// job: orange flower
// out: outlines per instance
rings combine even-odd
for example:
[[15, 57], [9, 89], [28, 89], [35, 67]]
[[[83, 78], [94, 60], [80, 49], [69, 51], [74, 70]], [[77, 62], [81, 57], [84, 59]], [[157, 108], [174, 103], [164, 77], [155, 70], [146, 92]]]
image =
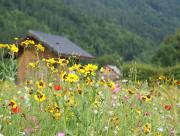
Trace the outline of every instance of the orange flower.
[[17, 106], [13, 108], [11, 108], [12, 113], [19, 113], [20, 112], [20, 108]]
[[54, 89], [57, 91], [61, 90], [61, 86], [60, 85], [56, 85], [55, 84]]
[[180, 81], [176, 81], [175, 84], [180, 86]]
[[171, 110], [172, 106], [170, 105], [166, 105], [165, 104], [164, 109], [168, 111]]

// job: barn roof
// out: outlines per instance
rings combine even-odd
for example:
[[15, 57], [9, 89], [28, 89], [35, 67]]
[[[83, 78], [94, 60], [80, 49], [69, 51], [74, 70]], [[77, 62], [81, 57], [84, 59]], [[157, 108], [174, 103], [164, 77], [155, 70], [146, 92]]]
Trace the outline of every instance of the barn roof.
[[115, 72], [119, 75], [121, 75], [121, 73], [119, 69], [118, 70], [117, 66], [113, 65], [109, 65], [105, 66], [108, 67], [112, 69], [113, 71], [114, 69], [114, 73]]
[[54, 52], [59, 55], [67, 56], [71, 56], [73, 55], [78, 56], [82, 58], [90, 59], [94, 58], [91, 54], [87, 52], [71, 41], [65, 37], [64, 36], [60, 36], [51, 34], [47, 34], [42, 32], [31, 30], [29, 30], [28, 35], [30, 37], [32, 37], [36, 39], [41, 42], [42, 42], [43, 45], [48, 48], [51, 48], [53, 51]]

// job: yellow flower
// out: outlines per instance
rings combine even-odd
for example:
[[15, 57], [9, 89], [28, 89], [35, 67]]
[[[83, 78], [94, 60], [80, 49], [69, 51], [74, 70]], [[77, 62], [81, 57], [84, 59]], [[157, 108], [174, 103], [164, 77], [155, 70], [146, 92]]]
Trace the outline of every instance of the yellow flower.
[[53, 114], [53, 118], [57, 120], [58, 118], [59, 120], [61, 116], [61, 112], [54, 112]]
[[17, 106], [16, 102], [14, 100], [10, 100], [8, 103], [8, 107], [9, 106], [12, 108], [16, 108]]
[[145, 134], [149, 134], [151, 130], [151, 125], [148, 123], [144, 125], [143, 130]]
[[27, 85], [32, 85], [33, 83], [33, 81], [31, 80], [26, 80], [25, 83]]
[[94, 100], [93, 104], [96, 108], [100, 106], [101, 105], [101, 101], [99, 97], [98, 96], [95, 98], [95, 102]]
[[33, 62], [35, 63], [31, 62], [28, 64], [31, 68], [37, 68], [39, 64], [38, 60], [37, 62]]
[[37, 91], [35, 95], [34, 94], [34, 99], [38, 101], [39, 102], [41, 102], [45, 100], [46, 98], [45, 94], [41, 93], [43, 92]]
[[141, 111], [140, 110], [136, 110], [136, 113], [140, 116], [141, 115]]
[[45, 82], [42, 80], [40, 80], [36, 82], [38, 88], [40, 89], [44, 89], [45, 87]]
[[35, 43], [35, 41], [27, 39], [25, 40], [20, 43], [21, 46], [26, 47], [30, 45], [34, 45]]
[[166, 80], [166, 77], [165, 76], [161, 76], [157, 79], [162, 80]]
[[77, 86], [77, 90], [78, 94], [82, 95], [80, 94], [82, 94], [82, 89], [79, 83]]
[[60, 76], [63, 81], [66, 81], [67, 79], [68, 74], [67, 73], [63, 71], [64, 72], [61, 72]]
[[147, 102], [150, 102], [152, 100], [152, 96], [150, 95], [146, 95], [142, 97], [142, 101], [143, 100]]
[[106, 83], [106, 81], [102, 79], [99, 81], [99, 85], [105, 85]]
[[40, 44], [36, 44], [38, 45], [35, 45], [39, 51], [44, 52], [45, 48]]
[[57, 63], [55, 59], [56, 58], [49, 58], [47, 59], [42, 59], [42, 61], [45, 61], [47, 63], [53, 64]]
[[87, 77], [86, 81], [85, 81], [87, 85], [88, 85], [92, 86], [94, 82], [91, 78]]
[[85, 69], [85, 76], [89, 75], [93, 75], [93, 77], [96, 73], [95, 72], [98, 68], [98, 66], [97, 65], [89, 64], [87, 65], [86, 65], [84, 69]]
[[68, 106], [72, 106], [71, 107], [75, 104], [75, 101], [74, 96], [69, 96], [69, 97], [66, 102], [67, 102]]
[[97, 65], [89, 64], [85, 66], [85, 70], [91, 71], [95, 71], [99, 68], [98, 67]]
[[107, 84], [108, 88], [109, 86], [113, 91], [115, 87], [115, 83], [112, 81], [108, 81]]
[[51, 69], [52, 73], [58, 73], [58, 69], [57, 69], [54, 67], [49, 68]]
[[67, 76], [66, 82], [67, 81], [71, 83], [76, 82], [80, 79], [79, 78], [76, 74], [72, 73], [69, 73]]
[[78, 70], [79, 69], [81, 65], [79, 64], [74, 64], [73, 66], [69, 67], [69, 70], [74, 71], [74, 70]]
[[8, 48], [8, 44], [0, 44], [0, 48]]
[[8, 47], [9, 50], [13, 53], [18, 53], [19, 49], [18, 48], [15, 44], [10, 44]]
[[54, 108], [50, 105], [49, 104], [45, 110], [47, 112], [53, 113], [54, 109]]
[[126, 91], [131, 95], [135, 93], [133, 90], [129, 89]]
[[68, 60], [63, 58], [64, 59], [59, 58], [58, 59], [57, 63], [63, 66], [67, 65], [69, 62]]
[[120, 121], [119, 117], [114, 115], [111, 119], [111, 121], [114, 125], [118, 125]]
[[60, 108], [58, 107], [56, 103], [55, 104], [53, 108], [53, 112], [57, 112], [55, 113], [60, 112]]

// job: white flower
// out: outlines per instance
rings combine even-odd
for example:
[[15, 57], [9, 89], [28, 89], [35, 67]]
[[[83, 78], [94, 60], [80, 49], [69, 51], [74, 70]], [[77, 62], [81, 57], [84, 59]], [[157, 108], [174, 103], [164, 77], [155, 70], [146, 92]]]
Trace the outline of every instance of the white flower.
[[117, 125], [115, 128], [118, 132], [120, 129]]
[[97, 115], [98, 111], [96, 109], [93, 111], [95, 115], [96, 113]]
[[106, 78], [103, 76], [100, 78], [103, 80]]
[[65, 95], [64, 98], [65, 101], [69, 98]]
[[115, 101], [117, 99], [117, 95], [113, 95], [112, 97]]
[[116, 103], [113, 103], [112, 106], [115, 107], [116, 107]]
[[29, 91], [29, 88], [26, 86], [23, 88], [27, 91]]
[[26, 135], [25, 132], [19, 132], [21, 136], [25, 136]]
[[99, 96], [104, 97], [102, 91], [99, 91], [98, 94]]
[[26, 93], [24, 96], [26, 106], [27, 105], [29, 105], [30, 100], [28, 95]]
[[129, 80], [124, 80], [126, 79], [122, 80], [122, 83], [127, 83], [128, 81]]
[[108, 126], [105, 126], [104, 129], [105, 131], [108, 130]]
[[109, 111], [109, 115], [112, 116], [113, 116], [113, 111]]
[[115, 130], [113, 131], [116, 136], [118, 133], [118, 132], [119, 131]]
[[69, 88], [70, 91], [74, 90], [72, 89], [74, 88]]
[[121, 106], [120, 105], [120, 103], [117, 103], [117, 107]]
[[162, 132], [165, 130], [161, 127], [156, 129], [159, 131]]
[[175, 105], [178, 106], [176, 107], [180, 108], [180, 103], [179, 103]]
[[154, 110], [157, 110], [159, 108], [155, 107], [154, 106]]
[[53, 83], [49, 83], [48, 87], [49, 85], [49, 87], [53, 87]]
[[[14, 81], [15, 79], [12, 77], [9, 78], [10, 81]], [[1, 135], [0, 134], [0, 136], [1, 136]]]
[[4, 136], [1, 132], [0, 135], [0, 136]]
[[20, 94], [21, 92], [22, 91], [18, 91], [17, 94]]

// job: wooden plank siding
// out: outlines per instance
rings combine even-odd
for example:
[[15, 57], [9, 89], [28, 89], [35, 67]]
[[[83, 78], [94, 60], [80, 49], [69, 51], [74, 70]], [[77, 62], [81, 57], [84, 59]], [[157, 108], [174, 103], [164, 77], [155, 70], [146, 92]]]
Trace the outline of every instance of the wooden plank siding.
[[[38, 53], [38, 57], [35, 49], [36, 48], [26, 48], [28, 49], [23, 49], [25, 50], [21, 53], [19, 55], [17, 59], [18, 68], [17, 71], [17, 83], [21, 83], [28, 79], [29, 76], [33, 76], [32, 73], [32, 71], [28, 66], [29, 63], [32, 62], [38, 61], [39, 59], [41, 60], [43, 58], [53, 58], [51, 57], [55, 58], [58, 56], [54, 54], [51, 50], [47, 49], [46, 48], [44, 52], [42, 52]], [[45, 68], [46, 67], [41, 67], [41, 69], [44, 68], [44, 69], [45, 74], [44, 72], [45, 75], [47, 70], [45, 70]], [[39, 76], [42, 77], [41, 74], [43, 73], [39, 73]]]

